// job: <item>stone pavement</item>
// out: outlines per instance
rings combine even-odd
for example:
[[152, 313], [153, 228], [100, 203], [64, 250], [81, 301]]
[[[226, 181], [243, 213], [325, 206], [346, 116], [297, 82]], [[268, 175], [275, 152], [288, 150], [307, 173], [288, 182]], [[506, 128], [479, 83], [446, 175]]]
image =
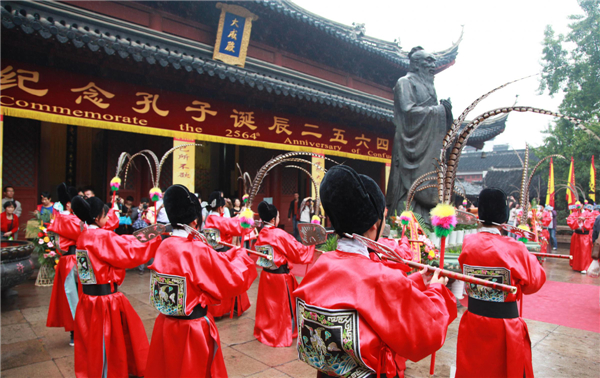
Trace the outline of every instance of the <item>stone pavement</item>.
[[[1, 318], [1, 375], [5, 378], [20, 377], [74, 377], [74, 349], [68, 345], [69, 335], [61, 329], [45, 327], [51, 288], [35, 287], [33, 279], [15, 288], [19, 296], [2, 299]], [[288, 348], [270, 348], [256, 341], [253, 336], [255, 309], [254, 305], [242, 317], [234, 319], [225, 318], [217, 321], [226, 365], [230, 377], [259, 377], [266, 378], [289, 377], [314, 377], [316, 371], [297, 359], [295, 344]], [[600, 377], [600, 334], [537, 321], [527, 320], [532, 342], [534, 370], [537, 377]], [[149, 273], [139, 277], [135, 269], [128, 273], [121, 290], [127, 297], [143, 321], [149, 341], [157, 312], [149, 304], [148, 293]], [[449, 377], [456, 358], [457, 332], [461, 314], [449, 327], [446, 343], [436, 356], [436, 377]], [[554, 259], [544, 262], [549, 280], [585, 284], [600, 285], [600, 281], [572, 271], [565, 260]], [[406, 377], [428, 377], [429, 357], [417, 363], [407, 362]], [[257, 279], [248, 292], [251, 302], [255, 303], [259, 280]], [[561, 245], [559, 253], [568, 253], [568, 245]]]

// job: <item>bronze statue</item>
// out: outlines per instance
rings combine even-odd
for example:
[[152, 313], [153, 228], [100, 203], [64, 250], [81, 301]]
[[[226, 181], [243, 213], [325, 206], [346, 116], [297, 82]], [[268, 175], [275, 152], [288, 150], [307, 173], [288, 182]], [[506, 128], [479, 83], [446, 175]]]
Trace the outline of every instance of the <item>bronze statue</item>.
[[[408, 56], [410, 60], [410, 72], [398, 80], [394, 88], [394, 122], [396, 129], [394, 140], [391, 170], [387, 190], [387, 206], [392, 216], [397, 209], [399, 215], [404, 209], [403, 202], [407, 200], [408, 191], [415, 180], [420, 176], [434, 169], [435, 158], [439, 159], [443, 138], [452, 125], [453, 120], [450, 99], [438, 101], [434, 85], [435, 63], [435, 57], [419, 46], [412, 49]], [[438, 202], [437, 192], [433, 187], [416, 193], [413, 201], [414, 211], [421, 214], [425, 219], [429, 219], [429, 212]]]

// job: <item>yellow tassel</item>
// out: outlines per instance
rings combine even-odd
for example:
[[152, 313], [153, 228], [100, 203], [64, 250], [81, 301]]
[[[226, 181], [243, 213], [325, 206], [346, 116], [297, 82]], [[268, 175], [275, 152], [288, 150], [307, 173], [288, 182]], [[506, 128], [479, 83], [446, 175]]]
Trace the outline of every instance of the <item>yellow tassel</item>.
[[450, 216], [455, 215], [455, 211], [454, 207], [448, 204], [440, 203], [442, 204], [439, 204], [430, 211], [431, 216], [437, 216], [441, 218], [447, 217]]

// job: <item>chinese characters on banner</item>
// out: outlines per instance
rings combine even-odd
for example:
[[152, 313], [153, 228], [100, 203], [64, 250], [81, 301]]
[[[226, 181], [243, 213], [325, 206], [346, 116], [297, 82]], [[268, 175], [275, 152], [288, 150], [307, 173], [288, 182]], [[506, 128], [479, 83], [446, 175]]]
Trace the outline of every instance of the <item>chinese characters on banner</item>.
[[217, 3], [216, 7], [221, 9], [216, 41], [213, 55], [213, 59], [222, 61], [227, 64], [244, 67], [251, 32], [252, 22], [258, 19], [258, 17], [246, 9], [236, 5]]
[[[173, 151], [173, 185], [178, 184], [185, 186], [191, 193], [195, 193], [195, 146], [191, 145], [177, 149]], [[173, 147], [196, 142], [193, 140], [187, 140], [174, 138]]]
[[281, 113], [252, 107], [244, 103], [231, 103], [198, 96], [145, 87], [2, 59], [0, 82], [0, 107], [3, 115], [81, 126], [101, 128], [176, 138], [189, 139], [293, 151], [312, 151], [316, 149], [327, 155], [341, 156], [386, 163], [390, 161], [394, 128], [392, 124], [382, 121], [373, 125], [350, 125], [305, 118], [301, 115]]

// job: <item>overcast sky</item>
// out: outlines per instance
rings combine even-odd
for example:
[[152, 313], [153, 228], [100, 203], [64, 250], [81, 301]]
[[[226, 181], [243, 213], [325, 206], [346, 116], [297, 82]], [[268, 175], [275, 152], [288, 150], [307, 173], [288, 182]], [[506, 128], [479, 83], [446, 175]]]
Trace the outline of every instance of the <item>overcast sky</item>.
[[[451, 97], [455, 118], [479, 96], [506, 82], [541, 71], [542, 43], [546, 26], [551, 25], [557, 33], [568, 34], [569, 15], [583, 13], [576, 0], [506, 0], [502, 1], [466, 0], [445, 1], [439, 0], [388, 0], [350, 1], [344, 0], [292, 0], [298, 5], [311, 12], [343, 24], [350, 25], [354, 22], [365, 23], [366, 35], [390, 41], [399, 38], [403, 50], [408, 51], [413, 47], [419, 45], [431, 52], [440, 51], [450, 47], [460, 36], [461, 25], [464, 25], [464, 34], [455, 64], [436, 76], [436, 88], [439, 99]], [[563, 96], [557, 95], [552, 98], [546, 93], [538, 95], [539, 77], [535, 77], [510, 85], [489, 97], [470, 113], [469, 119], [494, 108], [512, 105], [517, 94], [519, 104], [557, 111]], [[524, 148], [526, 141], [535, 148], [543, 143], [543, 131], [553, 118], [548, 116], [513, 112], [508, 118], [506, 131], [491, 142], [486, 143], [485, 150], [490, 150], [494, 144], [508, 144], [517, 149]]]

